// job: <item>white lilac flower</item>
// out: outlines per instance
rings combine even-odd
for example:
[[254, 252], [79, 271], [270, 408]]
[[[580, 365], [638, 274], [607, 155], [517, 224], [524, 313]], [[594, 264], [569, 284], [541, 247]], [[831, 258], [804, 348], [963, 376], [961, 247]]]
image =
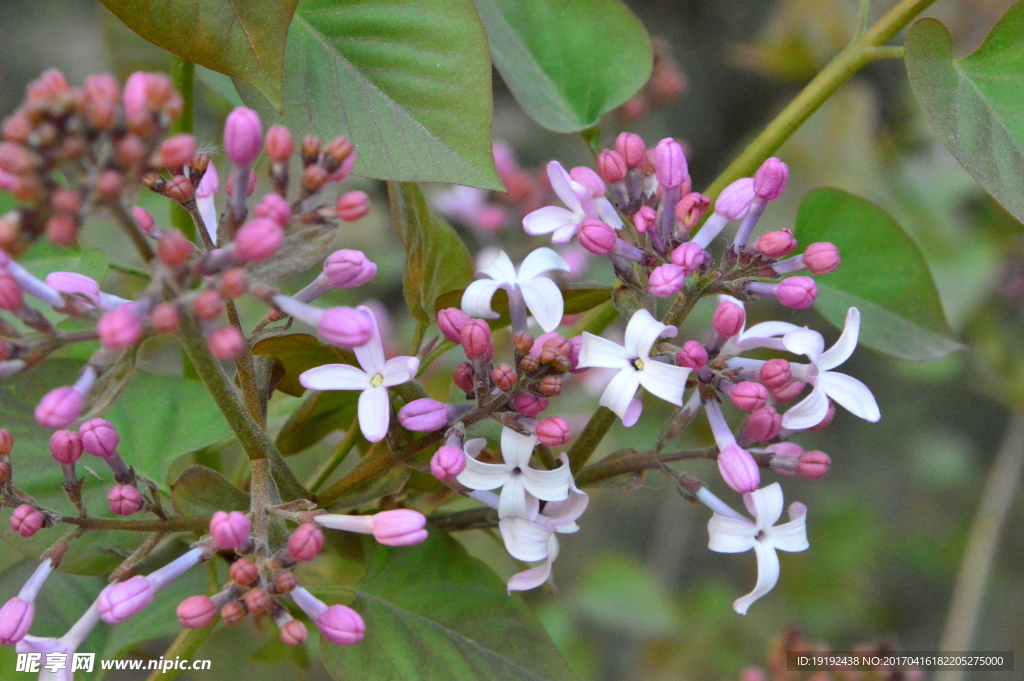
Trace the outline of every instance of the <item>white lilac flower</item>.
[[675, 337], [677, 328], [660, 323], [645, 308], [634, 313], [627, 326], [623, 346], [584, 331], [579, 357], [578, 367], [599, 367], [619, 370], [604, 390], [599, 403], [615, 412], [627, 427], [633, 425], [639, 417], [641, 408], [640, 401], [634, 399], [637, 390], [641, 385], [650, 393], [677, 406], [682, 406], [682, 398], [685, 385], [690, 369], [657, 361], [650, 357], [651, 348], [659, 337]]
[[[40, 672], [38, 677], [39, 681], [73, 681], [73, 664], [75, 660], [75, 653], [88, 637], [100, 620], [98, 605], [94, 602], [64, 636], [57, 638], [28, 635], [16, 644], [17, 653], [38, 653], [42, 655]], [[63, 668], [52, 667], [47, 669], [45, 663], [50, 655], [58, 662], [64, 662]]]
[[789, 508], [789, 523], [774, 525], [780, 519], [783, 508], [783, 495], [781, 487], [777, 482], [743, 496], [745, 505], [754, 518], [753, 522], [739, 514], [702, 486], [697, 496], [715, 512], [708, 524], [709, 550], [725, 553], [739, 553], [754, 549], [757, 558], [758, 574], [756, 585], [752, 592], [736, 600], [733, 605], [737, 613], [746, 614], [751, 604], [772, 590], [778, 581], [780, 566], [776, 551], [798, 552], [806, 550], [809, 546], [806, 533], [806, 506], [796, 501]]
[[483, 439], [470, 440], [465, 443], [466, 467], [457, 477], [458, 482], [472, 490], [490, 490], [501, 487], [498, 508], [500, 518], [516, 516], [531, 520], [538, 516], [539, 500], [560, 501], [567, 498], [572, 477], [569, 467], [566, 463], [554, 470], [547, 471], [531, 468], [529, 464], [538, 439], [533, 435], [523, 435], [505, 426], [502, 431], [501, 444], [503, 463], [491, 464], [480, 462], [476, 457], [486, 444]]
[[823, 420], [828, 413], [829, 397], [855, 415], [870, 422], [877, 422], [881, 415], [876, 401], [870, 390], [860, 381], [848, 375], [831, 371], [849, 358], [855, 349], [859, 335], [860, 317], [858, 309], [851, 307], [848, 311], [843, 332], [835, 344], [824, 352], [824, 341], [821, 335], [811, 329], [801, 329], [786, 334], [783, 339], [786, 349], [792, 353], [806, 355], [812, 363], [808, 364], [791, 363], [792, 379], [809, 383], [813, 388], [809, 395], [783, 415], [782, 426], [788, 429], [802, 429], [815, 426]]
[[553, 331], [561, 321], [564, 308], [563, 298], [557, 285], [550, 279], [540, 275], [551, 270], [570, 271], [568, 263], [552, 249], [544, 247], [531, 252], [522, 262], [518, 272], [506, 253], [502, 252], [485, 268], [478, 272], [489, 278], [476, 280], [468, 286], [463, 295], [461, 303], [462, 310], [471, 317], [489, 319], [494, 319], [500, 316], [491, 309], [491, 301], [495, 292], [502, 287], [509, 292], [511, 308], [513, 296], [521, 294], [527, 308], [545, 332]]
[[357, 309], [365, 312], [373, 321], [373, 333], [369, 342], [353, 349], [361, 369], [347, 364], [329, 364], [309, 369], [300, 375], [299, 380], [304, 387], [314, 390], [362, 390], [358, 400], [358, 418], [363, 435], [371, 442], [381, 441], [387, 433], [390, 415], [390, 403], [387, 388], [412, 380], [415, 376], [419, 366], [419, 358], [407, 356], [396, 357], [386, 361], [377, 322], [370, 309], [362, 305]]
[[[788, 333], [806, 328], [786, 322], [778, 321], [769, 321], [756, 324], [747, 329], [745, 320], [739, 333], [728, 339], [722, 347], [721, 354], [726, 355], [738, 355], [745, 351], [757, 348], [765, 348], [779, 350], [786, 349], [781, 337]], [[744, 308], [744, 303], [735, 297], [723, 294], [718, 296], [718, 303], [730, 302]], [[732, 361], [729, 366], [733, 366]]]
[[622, 228], [621, 219], [607, 198], [601, 197], [595, 199], [587, 188], [572, 179], [568, 172], [556, 161], [550, 161], [547, 166], [547, 173], [553, 190], [567, 208], [548, 206], [538, 209], [525, 216], [523, 220], [524, 229], [528, 234], [535, 235], [552, 234], [552, 243], [561, 244], [569, 242], [576, 234], [581, 223], [588, 219], [600, 220], [616, 229]]

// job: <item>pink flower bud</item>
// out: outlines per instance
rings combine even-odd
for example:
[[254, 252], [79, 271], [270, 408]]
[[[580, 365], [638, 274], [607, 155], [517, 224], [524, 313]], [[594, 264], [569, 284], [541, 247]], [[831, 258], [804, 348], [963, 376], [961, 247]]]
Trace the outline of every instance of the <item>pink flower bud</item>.
[[764, 406], [751, 412], [743, 426], [743, 433], [751, 442], [765, 442], [776, 438], [781, 430], [781, 416], [772, 406]]
[[657, 217], [657, 213], [651, 206], [643, 206], [634, 217], [634, 226], [639, 233], [646, 233], [649, 227], [655, 224]]
[[127, 78], [123, 91], [123, 104], [127, 120], [137, 123], [144, 120], [149, 114], [146, 104], [146, 90], [151, 74], [143, 72], [134, 72]]
[[515, 385], [517, 381], [517, 377], [515, 371], [510, 365], [502, 363], [493, 370], [491, 375], [492, 381], [501, 391], [510, 391]]
[[829, 406], [825, 416], [821, 422], [807, 429], [807, 430], [814, 431], [821, 430], [830, 425], [834, 418], [836, 413], [836, 409], [833, 403], [829, 402]]
[[467, 362], [462, 362], [453, 373], [453, 381], [457, 387], [467, 393], [472, 393], [474, 390], [474, 373], [472, 365]]
[[728, 185], [719, 196], [715, 204], [715, 212], [733, 221], [743, 218], [755, 196], [752, 178], [741, 178]]
[[799, 395], [805, 387], [805, 382], [790, 382], [779, 388], [770, 390], [772, 394], [779, 403], [785, 403], [791, 401]]
[[490, 329], [485, 320], [471, 319], [463, 326], [460, 336], [466, 356], [471, 359], [480, 357], [488, 362], [493, 356], [494, 349]]
[[22, 307], [24, 300], [24, 295], [20, 286], [13, 276], [5, 270], [0, 270], [0, 309], [14, 312], [18, 310]]
[[685, 272], [690, 273], [696, 271], [702, 267], [708, 259], [708, 255], [704, 249], [698, 244], [693, 242], [687, 242], [674, 249], [671, 255], [671, 259], [674, 264], [682, 268]]
[[372, 338], [374, 329], [373, 322], [369, 315], [364, 311], [346, 307], [336, 307], [325, 310], [317, 326], [318, 332], [322, 338], [328, 342], [342, 347], [355, 348], [366, 344]]
[[315, 622], [323, 637], [333, 643], [343, 645], [352, 645], [362, 640], [365, 632], [365, 623], [357, 612], [343, 605], [332, 605], [317, 617]]
[[432, 475], [439, 480], [447, 480], [457, 477], [465, 468], [466, 464], [464, 451], [459, 448], [452, 446], [444, 445], [437, 450], [431, 459], [430, 465]]
[[264, 143], [264, 149], [269, 157], [274, 161], [278, 163], [286, 163], [289, 159], [294, 150], [294, 140], [292, 134], [288, 128], [282, 125], [273, 125], [268, 129]]
[[579, 166], [571, 169], [569, 174], [573, 180], [582, 185], [589, 191], [592, 197], [599, 198], [605, 196], [605, 186], [603, 181], [599, 175], [589, 167]]
[[823, 452], [814, 450], [804, 452], [800, 456], [799, 463], [797, 469], [797, 474], [801, 477], [809, 479], [820, 478], [827, 474], [831, 465], [831, 460], [829, 456]]
[[126, 581], [107, 586], [100, 594], [96, 602], [98, 610], [103, 621], [111, 625], [119, 623], [142, 611], [153, 599], [155, 592], [155, 588], [145, 577], [136, 575]]
[[749, 381], [743, 381], [736, 385], [729, 394], [730, 397], [736, 407], [744, 411], [752, 412], [765, 406], [769, 396], [768, 391], [762, 384]]
[[308, 632], [305, 626], [302, 622], [295, 620], [291, 620], [284, 624], [280, 630], [280, 639], [287, 645], [295, 647], [303, 645], [308, 640]]
[[398, 412], [398, 420], [405, 429], [416, 432], [433, 432], [445, 427], [448, 423], [449, 417], [447, 404], [429, 398], [421, 398], [408, 403]]
[[708, 358], [708, 354], [706, 349], [700, 342], [692, 340], [685, 342], [681, 350], [677, 352], [676, 357], [677, 364], [681, 366], [696, 370], [703, 368], [707, 364]]
[[373, 522], [373, 535], [378, 542], [388, 546], [412, 546], [423, 542], [428, 537], [425, 529], [426, 519], [422, 513], [409, 509], [397, 509], [378, 513], [372, 516]]
[[238, 107], [229, 114], [225, 122], [224, 137], [225, 152], [234, 164], [238, 166], [249, 166], [255, 161], [259, 154], [262, 140], [262, 127], [260, 119], [256, 112], [244, 107]]
[[758, 377], [761, 383], [767, 388], [771, 390], [775, 390], [783, 387], [791, 381], [792, 377], [790, 363], [784, 359], [777, 358], [770, 360], [760, 367]]
[[82, 424], [79, 429], [85, 451], [93, 455], [106, 459], [116, 455], [120, 439], [118, 432], [112, 423], [102, 418], [94, 418]]
[[788, 278], [779, 283], [777, 291], [779, 302], [786, 307], [793, 309], [806, 309], [813, 304], [818, 295], [815, 281], [808, 277], [798, 276]]
[[470, 320], [469, 316], [457, 308], [452, 307], [443, 309], [439, 312], [437, 317], [438, 325], [442, 333], [448, 341], [457, 344], [461, 344], [461, 333], [463, 328]]
[[163, 141], [159, 149], [160, 156], [166, 166], [170, 168], [180, 168], [186, 165], [191, 161], [196, 149], [196, 140], [191, 134], [183, 133], [168, 138]]
[[760, 480], [760, 473], [756, 462], [748, 452], [737, 445], [731, 444], [721, 451], [718, 457], [718, 466], [723, 479], [733, 490], [739, 493], [747, 493], [755, 491], [758, 487]]
[[804, 262], [813, 275], [822, 275], [830, 273], [838, 269], [841, 263], [841, 259], [838, 249], [834, 244], [827, 242], [819, 242], [808, 245], [803, 255]]
[[208, 346], [211, 352], [216, 359], [224, 361], [235, 359], [241, 353], [245, 346], [245, 340], [241, 332], [233, 326], [225, 326], [217, 329], [211, 333], [208, 339]]
[[182, 628], [197, 629], [209, 627], [213, 622], [218, 610], [213, 601], [205, 595], [195, 595], [184, 600], [177, 606], [176, 613], [179, 624]]
[[128, 516], [133, 514], [141, 509], [144, 503], [141, 495], [135, 487], [130, 485], [120, 485], [112, 488], [108, 493], [107, 498], [110, 509], [115, 515], [124, 516]]
[[22, 640], [28, 632], [34, 619], [34, 604], [17, 597], [8, 600], [0, 610], [0, 645], [12, 646]]
[[360, 250], [343, 249], [334, 252], [326, 259], [323, 270], [333, 288], [352, 288], [360, 286], [372, 280], [377, 272], [377, 265], [368, 259]]
[[646, 147], [641, 137], [635, 134], [624, 132], [617, 137], [615, 144], [615, 149], [621, 156], [629, 168], [642, 168], [646, 162], [647, 152]]
[[0, 427], [0, 456], [9, 455], [13, 449], [14, 441], [13, 437], [9, 430]]
[[247, 545], [252, 528], [250, 520], [241, 512], [233, 511], [229, 513], [222, 511], [217, 511], [212, 517], [210, 525], [210, 532], [214, 540], [221, 549], [237, 549]]
[[44, 525], [44, 515], [34, 507], [24, 504], [17, 507], [12, 514], [10, 520], [10, 524], [12, 529], [25, 539], [32, 536]]
[[658, 182], [662, 186], [668, 188], [680, 187], [689, 178], [687, 162], [681, 145], [672, 138], [666, 138], [659, 141], [654, 150], [654, 164]]
[[675, 216], [685, 229], [690, 229], [696, 225], [710, 206], [710, 198], [697, 192], [691, 192], [681, 198], [675, 209]]
[[652, 271], [649, 277], [649, 290], [652, 295], [664, 298], [671, 297], [680, 291], [685, 284], [686, 272], [682, 267], [674, 264], [668, 263], [659, 266]]
[[567, 444], [572, 439], [572, 434], [568, 424], [562, 417], [549, 417], [537, 423], [536, 434], [538, 439], [541, 443], [550, 447], [555, 447]]
[[605, 182], [612, 184], [622, 181], [625, 177], [628, 169], [625, 161], [621, 154], [614, 150], [605, 150], [600, 153], [597, 162], [598, 172]]
[[100, 295], [100, 287], [96, 281], [84, 275], [72, 272], [52, 272], [45, 277], [45, 283], [52, 288], [62, 293], [79, 296], [85, 299], [79, 301], [83, 306], [94, 307], [98, 303]]
[[587, 250], [594, 254], [603, 255], [608, 253], [616, 246], [617, 238], [614, 228], [601, 221], [592, 219], [588, 219], [581, 222], [578, 232], [579, 243]]
[[291, 210], [286, 200], [276, 193], [271, 193], [264, 196], [254, 209], [254, 218], [264, 218], [272, 220], [283, 228], [287, 228], [291, 220]]
[[143, 331], [142, 324], [135, 312], [133, 303], [125, 303], [104, 314], [97, 325], [97, 330], [101, 344], [106, 348], [115, 350], [129, 348], [141, 339]]
[[277, 250], [284, 238], [284, 231], [279, 223], [267, 218], [256, 218], [246, 223], [237, 233], [234, 241], [236, 257], [243, 262], [262, 262], [270, 258]]
[[533, 417], [544, 411], [548, 406], [549, 402], [548, 398], [536, 396], [529, 393], [521, 393], [513, 399], [513, 408], [518, 412], [526, 416]]
[[83, 452], [83, 444], [81, 435], [77, 431], [63, 430], [58, 430], [51, 435], [50, 444], [51, 453], [54, 459], [62, 464], [72, 464], [80, 458]]
[[745, 322], [745, 313], [743, 308], [735, 303], [727, 300], [719, 304], [714, 313], [712, 320], [712, 325], [716, 332], [727, 338], [731, 338], [741, 331]]
[[755, 243], [755, 248], [764, 255], [770, 258], [780, 258], [792, 252], [797, 247], [797, 242], [790, 229], [786, 228], [781, 230], [768, 232], [759, 237]]
[[306, 562], [314, 560], [322, 550], [324, 543], [324, 536], [319, 527], [312, 523], [302, 523], [291, 535], [288, 540], [288, 551], [294, 560], [301, 562]]
[[755, 174], [753, 188], [756, 195], [767, 201], [775, 200], [782, 194], [787, 184], [789, 173], [788, 166], [778, 158], [772, 157], [764, 162]]
[[343, 220], [350, 222], [358, 220], [365, 216], [370, 211], [370, 200], [367, 194], [361, 191], [350, 191], [339, 196], [335, 205], [335, 210], [338, 217]]
[[84, 397], [71, 387], [59, 387], [46, 394], [36, 408], [34, 414], [37, 422], [44, 427], [57, 428], [65, 428], [71, 425], [78, 417], [84, 407]]

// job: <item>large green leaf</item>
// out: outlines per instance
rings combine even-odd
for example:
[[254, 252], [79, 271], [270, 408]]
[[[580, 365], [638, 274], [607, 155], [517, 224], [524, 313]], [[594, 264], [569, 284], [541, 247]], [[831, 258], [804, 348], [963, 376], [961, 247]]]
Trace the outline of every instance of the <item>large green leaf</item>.
[[651, 43], [641, 22], [618, 0], [475, 0], [486, 29], [494, 64], [521, 106], [540, 125], [557, 132], [575, 132], [595, 125], [604, 114], [625, 102], [645, 84], [650, 74], [653, 60]]
[[472, 281], [474, 268], [468, 249], [451, 226], [433, 213], [427, 205], [421, 190], [415, 184], [389, 183], [389, 197], [394, 224], [407, 252], [403, 286], [406, 303], [413, 317], [422, 324], [430, 323], [434, 312], [434, 302], [443, 294], [466, 286]]
[[284, 374], [277, 384], [275, 388], [292, 396], [302, 396], [306, 390], [299, 382], [299, 375], [306, 370], [326, 364], [341, 363], [356, 365], [356, 359], [351, 351], [324, 344], [317, 337], [307, 334], [296, 333], [272, 337], [259, 341], [253, 348], [254, 355], [268, 355], [273, 357], [284, 370]]
[[249, 83], [260, 91], [276, 106], [280, 104], [286, 40], [298, 0], [192, 0], [186, 3], [179, 0], [100, 0], [103, 4], [134, 31], [144, 38], [185, 59]]
[[349, 428], [356, 415], [359, 391], [341, 390], [309, 391], [298, 408], [290, 415], [277, 436], [276, 443], [283, 456], [287, 456], [301, 452], [320, 441], [330, 433], [336, 430]]
[[244, 101], [261, 112], [266, 123], [282, 121], [298, 132], [316, 134], [326, 139], [345, 134], [352, 139], [359, 154], [354, 171], [360, 175], [390, 180], [448, 182], [494, 189], [503, 188], [494, 166], [491, 144], [492, 97], [490, 64], [485, 34], [471, 0], [380, 0], [371, 3], [358, 0], [304, 0], [297, 9], [287, 44], [283, 98], [283, 117], [276, 116], [272, 106], [254, 88], [235, 82]]
[[250, 496], [242, 491], [216, 470], [200, 465], [192, 465], [184, 470], [178, 478], [171, 486], [171, 498], [176, 512], [186, 515], [211, 515], [219, 510], [248, 512], [250, 508]]
[[862, 318], [860, 343], [899, 358], [914, 360], [934, 360], [962, 347], [951, 335], [935, 285], [921, 252], [896, 221], [882, 209], [863, 199], [834, 188], [820, 188], [808, 194], [799, 207], [795, 229], [796, 235], [802, 245], [824, 241], [836, 244], [843, 258], [843, 264], [835, 272], [817, 278], [819, 296], [814, 306], [831, 322], [842, 329], [848, 307], [858, 307]]
[[[366, 637], [360, 645], [348, 646], [321, 645], [321, 652], [328, 671], [339, 681], [357, 678], [363, 681], [513, 681], [574, 678], [543, 629], [518, 597], [506, 594], [504, 582], [480, 561], [469, 556], [456, 540], [433, 530], [429, 539], [420, 546], [394, 549], [367, 542], [368, 565], [366, 575], [355, 588], [356, 600], [352, 605], [366, 621]], [[332, 603], [351, 596], [352, 589], [328, 587], [314, 591]]]
[[910, 28], [906, 41], [906, 62], [910, 82], [917, 99], [936, 133], [958, 160], [992, 196], [1020, 221], [1024, 221], [1024, 4], [1018, 3], [1001, 19], [978, 50], [963, 59], [953, 60], [951, 35], [941, 23], [933, 19], [920, 20]]

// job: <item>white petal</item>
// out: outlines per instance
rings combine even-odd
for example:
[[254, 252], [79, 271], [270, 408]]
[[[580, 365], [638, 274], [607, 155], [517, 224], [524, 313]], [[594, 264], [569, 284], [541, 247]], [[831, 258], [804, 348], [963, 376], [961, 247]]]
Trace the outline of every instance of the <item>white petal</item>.
[[569, 484], [572, 479], [571, 473], [568, 467], [563, 465], [560, 468], [548, 471], [530, 468], [521, 468], [523, 483], [527, 491], [537, 498], [542, 500], [555, 502], [567, 500], [569, 493]]
[[599, 401], [600, 405], [610, 409], [625, 421], [631, 403], [640, 384], [640, 372], [633, 369], [623, 369], [616, 374], [606, 388]]
[[508, 427], [503, 427], [501, 437], [501, 450], [504, 461], [511, 468], [527, 468], [537, 443], [537, 437], [533, 435], [523, 435]]
[[461, 310], [471, 317], [485, 319], [497, 319], [500, 315], [491, 310], [491, 301], [496, 290], [501, 286], [500, 282], [489, 279], [483, 279], [472, 282], [466, 289], [461, 300]]
[[544, 277], [536, 277], [518, 285], [527, 307], [537, 322], [545, 332], [553, 331], [561, 322], [564, 310], [564, 304], [561, 292], [554, 282]]
[[523, 226], [526, 233], [532, 235], [540, 235], [552, 233], [567, 224], [576, 225], [575, 213], [567, 209], [555, 206], [546, 206], [531, 212], [523, 218]]
[[499, 529], [509, 554], [519, 560], [532, 562], [546, 559], [549, 555], [548, 542], [552, 533], [545, 529], [524, 518], [516, 516], [509, 516], [499, 520]]
[[[583, 514], [589, 503], [589, 495], [583, 492], [577, 488], [570, 473], [569, 480], [569, 491], [566, 500], [549, 502], [545, 507], [543, 515], [538, 518], [537, 522], [545, 525], [548, 529], [563, 532], [568, 531], [569, 526], [573, 527], [572, 531], [576, 531], [575, 521]], [[568, 455], [564, 454], [560, 457], [564, 467], [569, 470]]]
[[574, 192], [580, 204], [582, 217], [593, 219], [599, 219], [599, 215], [593, 197], [588, 189], [581, 184], [571, 180], [570, 186]]
[[646, 359], [648, 356], [652, 346], [657, 339], [668, 327], [657, 320], [646, 309], [642, 308], [634, 313], [629, 322], [625, 334], [624, 347], [636, 357]]
[[814, 388], [811, 393], [800, 402], [783, 414], [782, 425], [785, 429], [798, 430], [813, 427], [824, 419], [828, 411], [828, 398], [821, 386], [821, 377], [818, 378], [819, 385]]
[[474, 438], [464, 442], [463, 451], [475, 459], [486, 446], [487, 442], [487, 438]]
[[382, 373], [384, 386], [388, 387], [404, 383], [410, 380], [415, 376], [419, 366], [419, 358], [408, 356], [399, 356], [387, 361], [384, 365]]
[[818, 386], [832, 399], [856, 416], [871, 422], [877, 422], [880, 418], [880, 411], [876, 401], [871, 392], [861, 381], [845, 374], [834, 372], [824, 372], [818, 378]]
[[626, 414], [620, 418], [624, 427], [629, 428], [636, 424], [639, 419], [642, 412], [642, 403], [640, 399], [634, 397], [630, 402], [626, 409]]
[[687, 377], [690, 372], [689, 368], [671, 365], [649, 359], [645, 363], [644, 368], [640, 373], [640, 384], [650, 393], [677, 406], [682, 406], [682, 398]]
[[510, 594], [513, 591], [524, 591], [533, 589], [542, 585], [550, 578], [552, 561], [547, 560], [540, 565], [513, 575], [507, 582], [507, 590]]
[[211, 238], [212, 242], [216, 245], [218, 240], [217, 232], [218, 222], [218, 216], [213, 196], [207, 197], [197, 197], [196, 202], [199, 213], [203, 221], [205, 229]]
[[478, 272], [500, 283], [511, 285], [515, 283], [516, 279], [516, 274], [514, 265], [508, 255], [502, 250], [487, 266]]
[[564, 258], [552, 249], [546, 247], [542, 247], [530, 252], [521, 264], [515, 281], [521, 284], [527, 282], [549, 271], [558, 270], [569, 272], [571, 268]]
[[376, 319], [371, 309], [365, 305], [355, 308], [367, 314], [371, 320], [373, 330], [371, 338], [366, 344], [353, 349], [358, 361], [364, 370], [371, 376], [384, 373], [385, 357], [381, 339]]
[[848, 310], [842, 334], [835, 344], [823, 354], [817, 364], [821, 370], [828, 371], [844, 363], [852, 354], [856, 347], [859, 335], [860, 321], [860, 314], [858, 308], [852, 307]]
[[754, 538], [758, 531], [754, 524], [744, 518], [734, 518], [714, 513], [708, 524], [709, 541], [708, 548], [713, 551], [724, 553], [738, 553], [750, 550], [755, 544]]
[[361, 431], [366, 439], [371, 442], [377, 442], [383, 439], [387, 432], [389, 421], [389, 401], [387, 389], [383, 387], [373, 387], [363, 391], [360, 395], [358, 402], [358, 417]]
[[804, 328], [787, 322], [777, 321], [769, 321], [756, 324], [741, 332], [742, 339], [758, 337], [766, 338], [771, 337], [782, 336], [786, 334]]
[[532, 503], [528, 500], [529, 495], [526, 490], [522, 474], [513, 471], [510, 475], [508, 481], [503, 485], [500, 493], [498, 510], [499, 518], [514, 516], [532, 520], [539, 511], [539, 503], [534, 497]]
[[748, 509], [754, 517], [756, 526], [761, 530], [772, 527], [781, 516], [784, 504], [782, 487], [776, 482], [748, 494], [743, 495], [744, 501]]
[[573, 212], [582, 212], [582, 207], [576, 194], [573, 190], [571, 186], [573, 182], [568, 172], [556, 161], [552, 161], [547, 164], [546, 169], [552, 188], [561, 201]]
[[565, 244], [571, 241], [576, 235], [578, 231], [580, 223], [576, 222], [567, 222], [555, 230], [552, 234], [552, 244]]
[[758, 573], [757, 582], [753, 591], [746, 595], [734, 601], [733, 608], [740, 614], [746, 614], [751, 604], [771, 591], [777, 583], [780, 572], [779, 560], [774, 548], [768, 542], [756, 542], [754, 547], [757, 557]]
[[631, 360], [636, 359], [625, 348], [607, 339], [584, 331], [579, 356], [578, 367], [595, 367], [617, 369], [632, 369]]
[[600, 197], [595, 200], [595, 205], [598, 213], [599, 219], [617, 230], [621, 229], [623, 225], [621, 218], [615, 208], [607, 198]]
[[811, 362], [817, 364], [822, 354], [824, 347], [824, 340], [818, 332], [805, 328], [788, 333], [784, 336], [783, 341], [786, 350], [792, 353], [808, 356]]
[[[459, 483], [471, 489], [478, 490], [492, 490], [505, 484], [509, 479], [513, 467], [506, 463], [494, 464], [484, 463], [471, 456], [466, 455], [466, 468], [456, 478]], [[471, 440], [465, 444], [465, 449], [469, 450], [471, 444], [475, 444], [478, 440]]]
[[787, 523], [771, 528], [765, 532], [776, 549], [789, 552], [797, 552], [806, 550], [809, 546], [806, 530], [806, 506], [798, 502], [790, 505], [789, 513], [791, 521]]
[[327, 364], [307, 370], [299, 375], [299, 381], [304, 387], [314, 390], [364, 390], [371, 387], [370, 378], [365, 372], [358, 368], [347, 364]]

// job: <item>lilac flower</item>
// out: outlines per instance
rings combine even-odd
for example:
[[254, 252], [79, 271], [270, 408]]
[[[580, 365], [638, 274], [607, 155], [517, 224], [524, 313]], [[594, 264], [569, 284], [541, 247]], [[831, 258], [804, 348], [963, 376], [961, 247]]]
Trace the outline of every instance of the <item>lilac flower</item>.
[[622, 222], [614, 208], [606, 198], [595, 199], [588, 188], [572, 179], [568, 172], [556, 161], [551, 161], [547, 166], [547, 172], [553, 190], [566, 207], [548, 206], [535, 210], [523, 218], [524, 231], [532, 235], [552, 234], [552, 243], [561, 244], [569, 242], [575, 235], [581, 223], [588, 219], [601, 220], [616, 229], [621, 228]]
[[522, 300], [544, 331], [552, 331], [560, 323], [564, 308], [562, 295], [556, 284], [550, 279], [540, 275], [551, 270], [569, 271], [569, 264], [552, 249], [544, 247], [533, 251], [524, 259], [517, 272], [508, 255], [502, 252], [486, 267], [478, 272], [489, 278], [475, 281], [468, 286], [463, 295], [461, 303], [462, 310], [473, 318], [496, 319], [499, 315], [492, 310], [491, 301], [495, 292], [501, 287], [509, 292], [510, 311], [515, 317], [518, 301]]

